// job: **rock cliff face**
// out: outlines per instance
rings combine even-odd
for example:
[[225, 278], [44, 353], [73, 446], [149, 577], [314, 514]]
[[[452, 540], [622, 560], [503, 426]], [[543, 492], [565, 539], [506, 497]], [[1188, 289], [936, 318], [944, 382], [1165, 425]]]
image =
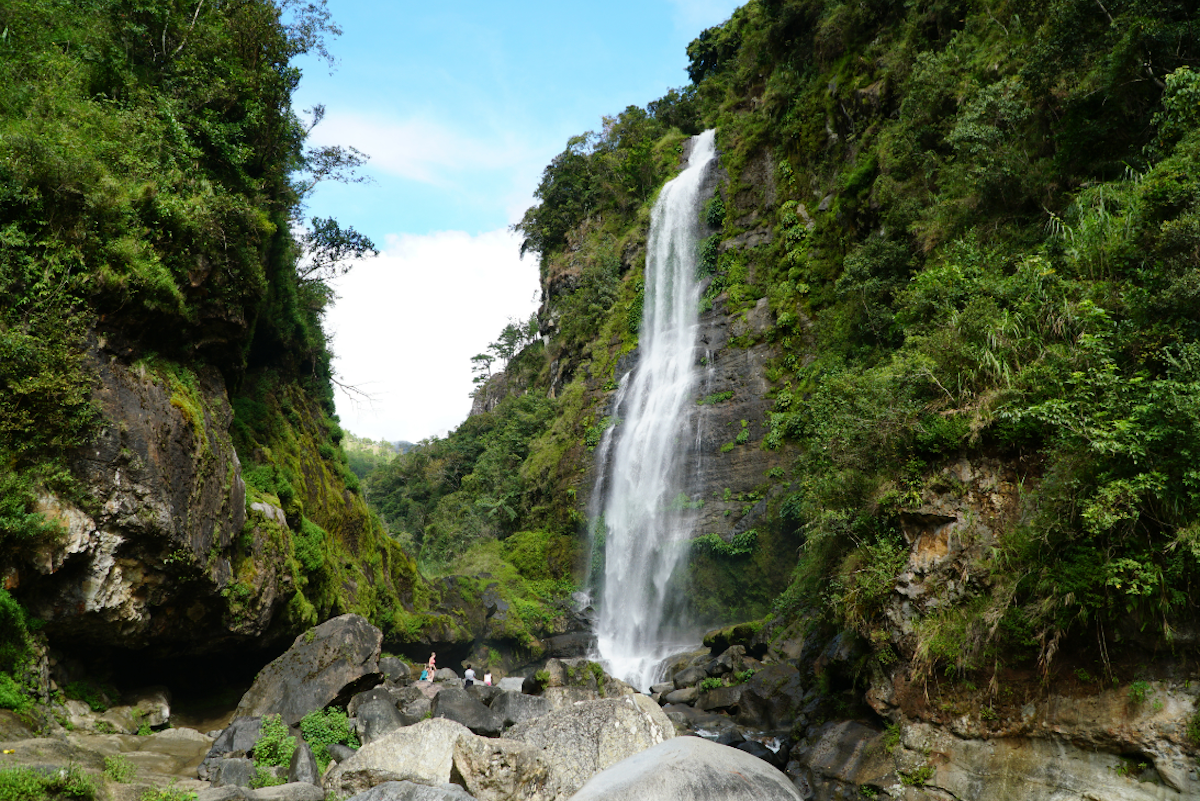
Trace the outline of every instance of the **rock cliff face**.
[[[192, 375], [144, 364], [129, 366], [98, 349], [93, 356], [98, 383], [95, 396], [105, 422], [94, 442], [76, 454], [74, 468], [80, 484], [78, 497], [43, 496], [40, 511], [62, 524], [67, 536], [42, 547], [28, 564], [17, 567], [7, 578], [7, 587], [19, 593], [31, 613], [45, 620], [47, 634], [79, 644], [137, 648], [152, 646], [168, 651], [208, 650], [263, 635], [282, 599], [283, 577], [279, 530], [287, 525], [280, 510], [258, 503], [247, 521], [246, 490], [229, 432], [232, 414], [221, 375], [211, 367]], [[236, 548], [254, 554], [260, 569], [251, 585], [229, 593], [234, 578], [231, 557]]]

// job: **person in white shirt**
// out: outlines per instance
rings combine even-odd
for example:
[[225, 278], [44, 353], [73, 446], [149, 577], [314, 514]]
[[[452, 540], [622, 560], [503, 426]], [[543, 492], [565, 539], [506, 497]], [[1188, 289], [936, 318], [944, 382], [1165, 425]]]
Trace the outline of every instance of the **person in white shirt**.
[[465, 674], [465, 687], [471, 687], [475, 680], [476, 674], [472, 667], [467, 663]]

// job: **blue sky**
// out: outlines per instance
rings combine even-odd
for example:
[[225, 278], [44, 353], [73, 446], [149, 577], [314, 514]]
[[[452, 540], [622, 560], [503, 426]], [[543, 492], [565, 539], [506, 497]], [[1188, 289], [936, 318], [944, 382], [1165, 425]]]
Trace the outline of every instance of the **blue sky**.
[[519, 260], [517, 239], [506, 230], [530, 204], [543, 168], [573, 135], [600, 128], [601, 117], [659, 98], [667, 89], [686, 85], [686, 45], [705, 28], [725, 21], [739, 4], [733, 0], [649, 0], [600, 3], [529, 2], [389, 3], [329, 0], [328, 7], [344, 33], [329, 44], [339, 63], [333, 75], [315, 58], [299, 62], [305, 74], [293, 100], [298, 111], [324, 103], [327, 115], [311, 136], [312, 143], [352, 145], [368, 153], [371, 184], [321, 185], [309, 201], [309, 215], [332, 216], [372, 237], [383, 253], [360, 264], [336, 284], [340, 299], [328, 313], [339, 378], [371, 394], [371, 402], [337, 399], [343, 426], [362, 437], [416, 440], [454, 428], [470, 410], [470, 356], [483, 350], [510, 317], [527, 317], [537, 304], [537, 266], [532, 257]]

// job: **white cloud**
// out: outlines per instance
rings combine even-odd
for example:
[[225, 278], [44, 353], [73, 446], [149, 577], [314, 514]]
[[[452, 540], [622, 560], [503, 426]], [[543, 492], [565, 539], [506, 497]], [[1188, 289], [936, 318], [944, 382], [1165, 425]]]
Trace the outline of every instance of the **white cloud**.
[[504, 229], [472, 236], [460, 231], [446, 231], [423, 235], [390, 235], [380, 256], [357, 264], [336, 286], [340, 298], [327, 314], [327, 327], [334, 336], [335, 368], [340, 380], [373, 395], [371, 403], [353, 402], [340, 393], [336, 401], [343, 427], [357, 435], [377, 439], [417, 441], [431, 435], [443, 435], [464, 420], [470, 408], [471, 374], [470, 357], [484, 350], [511, 317], [526, 318], [537, 307], [538, 275], [534, 258], [519, 259], [519, 237]]
[[435, 120], [419, 117], [398, 120], [357, 113], [331, 111], [314, 130], [311, 139], [315, 144], [349, 144], [370, 155], [370, 166], [393, 175], [425, 183], [443, 186], [449, 184], [451, 174], [473, 173], [483, 170], [508, 170], [514, 163], [527, 161], [529, 156], [514, 137], [478, 137], [466, 135]]

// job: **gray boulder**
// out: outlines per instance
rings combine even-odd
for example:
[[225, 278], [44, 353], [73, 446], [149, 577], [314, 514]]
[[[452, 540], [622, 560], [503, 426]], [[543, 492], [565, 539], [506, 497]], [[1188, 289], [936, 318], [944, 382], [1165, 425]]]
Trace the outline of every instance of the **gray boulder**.
[[433, 785], [450, 782], [454, 743], [461, 736], [472, 736], [464, 725], [442, 718], [435, 718], [395, 730], [367, 745], [329, 771], [322, 782], [326, 791], [345, 796], [356, 794], [387, 781], [411, 781]]
[[235, 715], [248, 717], [279, 713], [287, 724], [294, 726], [309, 712], [337, 702], [346, 703], [355, 695], [377, 684], [383, 679], [377, 664], [383, 633], [361, 616], [349, 614], [329, 620], [299, 636], [288, 650], [261, 671], [251, 688], [241, 699]]
[[303, 739], [298, 738], [297, 746], [293, 753], [288, 770], [288, 783], [306, 783], [320, 786], [320, 771], [310, 747]]
[[432, 701], [431, 709], [433, 718], [446, 718], [462, 724], [477, 734], [490, 737], [498, 737], [503, 728], [503, 720], [478, 700], [467, 690], [459, 688], [445, 688]]
[[439, 669], [435, 672], [433, 679], [434, 681], [443, 682], [456, 682], [461, 679], [453, 669], [447, 667]]
[[539, 748], [551, 772], [551, 779], [559, 798], [570, 796], [593, 775], [622, 760], [674, 736], [674, 728], [658, 705], [642, 694], [618, 698], [584, 702], [515, 726], [506, 733], [506, 737]]
[[767, 666], [758, 672], [745, 684], [738, 705], [737, 721], [740, 725], [771, 730], [789, 730], [803, 708], [805, 691], [801, 684], [800, 672], [793, 666], [785, 663]]
[[381, 738], [389, 732], [407, 724], [389, 696], [386, 700], [371, 700], [358, 707], [356, 721], [356, 725], [359, 736], [363, 744], [367, 744]]
[[691, 667], [683, 670], [676, 674], [673, 679], [673, 683], [676, 690], [692, 687], [700, 683], [704, 679], [708, 677], [707, 671], [701, 667]]
[[694, 737], [680, 737], [659, 744], [615, 764], [592, 778], [572, 797], [570, 801], [607, 801], [618, 798], [622, 801], [804, 801], [786, 775], [766, 762], [741, 751]]
[[509, 691], [521, 692], [525, 678], [518, 676], [512, 676], [500, 679], [496, 684], [499, 689]]
[[695, 706], [699, 709], [706, 711], [720, 711], [736, 716], [744, 689], [744, 685], [733, 685], [716, 688], [702, 693], [696, 701]]
[[402, 725], [407, 726], [413, 725], [432, 716], [432, 699], [422, 696], [407, 703], [399, 710], [402, 723]]
[[519, 692], [501, 690], [493, 700], [490, 707], [491, 711], [501, 719], [502, 725], [509, 726], [532, 720], [546, 714], [551, 711], [551, 703], [548, 699]]
[[663, 701], [668, 704], [694, 704], [701, 693], [697, 687], [690, 686], [678, 689], [669, 693], [664, 697]]
[[223, 759], [230, 757], [244, 757], [252, 750], [260, 735], [261, 727], [261, 718], [236, 718], [217, 736], [208, 753], [199, 765], [197, 772], [200, 779], [208, 781], [217, 763]]
[[555, 797], [550, 771], [538, 749], [531, 745], [501, 738], [461, 737], [455, 742], [452, 781], [462, 785], [479, 801], [509, 801], [514, 798], [526, 801], [548, 801]]
[[495, 697], [502, 692], [499, 687], [483, 685], [477, 682], [466, 690], [474, 697], [486, 706], [490, 706]]
[[325, 797], [324, 791], [319, 787], [307, 782], [299, 782], [260, 788], [252, 791], [248, 794], [253, 801], [323, 801]]
[[412, 679], [411, 667], [404, 660], [394, 657], [384, 657], [379, 660], [379, 665], [380, 669], [388, 680], [394, 682], [402, 682]]
[[357, 717], [359, 708], [366, 703], [372, 701], [386, 701], [394, 706], [398, 705], [396, 698], [390, 689], [383, 687], [378, 687], [359, 693], [352, 698], [347, 705], [346, 710], [349, 717]]
[[211, 753], [228, 754], [237, 752], [250, 753], [261, 734], [261, 717], [235, 717], [227, 727], [214, 742], [211, 749]]
[[358, 750], [340, 743], [331, 743], [326, 746], [326, 749], [332, 759], [340, 763], [344, 762], [356, 754]]
[[353, 796], [346, 801], [476, 801], [463, 788], [457, 785], [446, 783], [430, 786], [407, 781], [388, 781]]
[[209, 766], [208, 772], [211, 785], [215, 787], [230, 786], [249, 787], [255, 775], [255, 766], [252, 760], [244, 758], [225, 758], [216, 760]]

